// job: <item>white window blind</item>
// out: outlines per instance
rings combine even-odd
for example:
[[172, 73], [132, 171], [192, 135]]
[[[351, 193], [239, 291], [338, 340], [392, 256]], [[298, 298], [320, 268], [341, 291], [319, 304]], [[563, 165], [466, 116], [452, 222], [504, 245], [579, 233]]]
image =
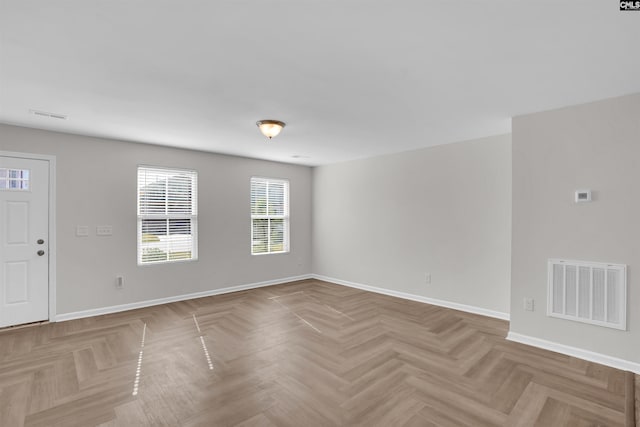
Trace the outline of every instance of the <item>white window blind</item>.
[[166, 169], [155, 167], [138, 166], [138, 240], [138, 265], [197, 259], [197, 172], [189, 170]]
[[289, 251], [289, 182], [285, 180], [252, 177], [251, 182], [251, 233], [252, 237], [251, 248], [252, 254], [284, 253]]

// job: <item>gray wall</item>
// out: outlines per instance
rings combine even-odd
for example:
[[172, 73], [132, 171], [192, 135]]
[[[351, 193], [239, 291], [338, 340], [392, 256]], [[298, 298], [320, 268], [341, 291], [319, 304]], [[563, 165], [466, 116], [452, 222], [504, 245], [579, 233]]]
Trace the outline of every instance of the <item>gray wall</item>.
[[[509, 135], [505, 135], [315, 168], [313, 176], [313, 272], [328, 277], [505, 313], [509, 312], [510, 248], [511, 234], [511, 148]], [[427, 272], [433, 277], [430, 285], [424, 284], [424, 277]]]
[[[634, 271], [640, 263], [640, 95], [632, 95], [573, 107], [521, 116], [513, 119], [513, 239], [512, 246], [511, 331], [640, 363], [640, 287]], [[628, 332], [546, 317], [547, 258], [560, 258], [628, 264]], [[575, 189], [593, 189], [595, 201], [576, 205], [573, 200]], [[523, 311], [523, 297], [534, 297], [536, 304], [535, 312]]]
[[[311, 272], [311, 168], [250, 159], [43, 131], [5, 125], [0, 125], [0, 150], [57, 155], [57, 310], [59, 314], [167, 297], [307, 274]], [[136, 181], [138, 164], [195, 169], [198, 173], [199, 195], [199, 257], [197, 261], [137, 267], [136, 256]], [[286, 254], [255, 256], [250, 255], [249, 179], [253, 175], [290, 179], [291, 252]], [[95, 237], [95, 225], [113, 224], [113, 237]], [[75, 225], [90, 225], [90, 237], [75, 237]], [[115, 289], [115, 279], [119, 274], [125, 277], [125, 287], [121, 290]]]
[[[640, 173], [640, 94], [518, 117], [513, 119], [513, 137], [506, 135], [314, 168], [0, 125], [0, 150], [57, 155], [58, 314], [198, 292], [310, 273], [511, 314], [511, 331], [640, 363], [640, 316], [633, 309], [640, 306], [640, 293], [633, 269], [640, 263], [640, 203], [636, 197]], [[199, 171], [199, 261], [143, 267], [136, 266], [136, 168], [138, 164], [191, 168]], [[628, 264], [628, 332], [545, 317], [547, 258], [563, 258]], [[291, 253], [287, 255], [250, 256], [248, 179], [253, 175], [287, 178], [291, 181]], [[594, 190], [594, 203], [574, 205], [573, 192], [581, 187]], [[95, 237], [95, 225], [113, 224], [113, 237]], [[90, 225], [91, 237], [75, 238], [75, 225]], [[527, 312], [521, 307], [524, 296], [536, 299], [536, 311]], [[125, 276], [125, 289], [117, 290], [113, 282], [118, 275]], [[432, 284], [424, 284], [424, 273], [432, 274]]]

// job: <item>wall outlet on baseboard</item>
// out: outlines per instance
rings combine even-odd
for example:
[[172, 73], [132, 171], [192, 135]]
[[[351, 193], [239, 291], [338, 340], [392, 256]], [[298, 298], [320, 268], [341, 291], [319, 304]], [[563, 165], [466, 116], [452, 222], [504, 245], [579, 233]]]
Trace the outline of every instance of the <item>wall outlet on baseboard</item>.
[[431, 284], [431, 274], [429, 273], [425, 273], [425, 277], [424, 278], [425, 284]]
[[523, 301], [523, 309], [526, 311], [534, 311], [534, 299], [532, 298], [524, 298]]
[[124, 285], [124, 279], [122, 276], [118, 276], [117, 278], [116, 276], [116, 288], [121, 289], [123, 289]]

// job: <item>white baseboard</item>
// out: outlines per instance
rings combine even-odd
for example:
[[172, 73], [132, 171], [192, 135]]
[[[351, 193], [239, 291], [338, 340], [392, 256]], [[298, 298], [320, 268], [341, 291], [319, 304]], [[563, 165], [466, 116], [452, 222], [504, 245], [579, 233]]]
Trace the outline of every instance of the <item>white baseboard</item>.
[[230, 287], [174, 296], [125, 304], [99, 308], [75, 312], [60, 314], [54, 318], [57, 322], [115, 313], [130, 310], [148, 307], [163, 304], [228, 293], [274, 285], [313, 278], [311, 274], [284, 278], [235, 286]]
[[418, 295], [401, 292], [362, 284], [343, 280], [320, 275], [312, 274], [312, 278], [372, 292], [400, 298], [429, 304], [453, 309], [466, 312], [504, 320], [510, 320], [510, 314], [506, 313], [468, 305], [447, 301], [435, 299]]
[[[108, 314], [174, 302], [270, 286], [306, 279], [315, 279], [385, 295], [434, 305], [505, 320], [509, 320], [510, 314], [467, 305], [376, 287], [315, 274], [302, 275], [229, 287], [138, 302], [61, 314], [55, 316], [55, 321], [64, 321]], [[582, 349], [513, 332], [509, 332], [506, 339], [512, 341], [548, 350], [619, 369], [633, 372], [640, 375], [640, 363], [633, 362], [618, 358]]]
[[631, 371], [640, 375], [640, 363], [637, 363], [614, 357], [582, 349], [550, 341], [512, 332], [510, 331], [505, 339], [512, 341], [548, 350], [574, 357], [626, 371]]

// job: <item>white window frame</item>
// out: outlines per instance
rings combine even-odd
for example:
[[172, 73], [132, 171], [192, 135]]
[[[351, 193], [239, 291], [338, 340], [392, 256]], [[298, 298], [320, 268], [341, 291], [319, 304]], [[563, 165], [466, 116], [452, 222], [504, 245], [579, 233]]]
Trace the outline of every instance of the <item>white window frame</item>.
[[[197, 171], [188, 169], [143, 165], [138, 165], [137, 170], [137, 265], [143, 266], [182, 262], [196, 261], [198, 258], [198, 189], [197, 183], [198, 177]], [[191, 178], [191, 193], [192, 197], [191, 210], [191, 214], [179, 214], [166, 212], [163, 214], [145, 214], [141, 213], [140, 189], [140, 173], [143, 171], [150, 171], [158, 173], [166, 173], [167, 178], [174, 175], [189, 175]], [[191, 242], [191, 258], [186, 258], [170, 259], [169, 255], [166, 260], [152, 261], [143, 261], [143, 256], [142, 227], [143, 221], [148, 219], [181, 220], [190, 220]], [[166, 198], [169, 192], [165, 190]], [[167, 203], [167, 212], [169, 203]]]
[[[290, 182], [286, 179], [261, 177], [255, 176], [250, 178], [250, 209], [251, 223], [250, 250], [252, 255], [286, 254], [290, 252]], [[269, 204], [268, 197], [269, 192], [267, 187], [267, 215], [254, 215], [252, 209], [253, 199], [253, 188], [254, 182], [266, 183], [268, 187], [269, 183], [280, 184], [284, 184], [284, 198], [283, 202], [284, 208], [284, 215], [279, 215], [269, 214], [268, 209]], [[267, 252], [254, 252], [254, 243], [253, 239], [254, 233], [254, 219], [264, 219], [269, 220], [269, 224], [267, 234]], [[270, 219], [282, 219], [284, 228], [283, 243], [283, 250], [279, 251], [274, 251], [270, 250], [271, 244], [271, 232]]]

